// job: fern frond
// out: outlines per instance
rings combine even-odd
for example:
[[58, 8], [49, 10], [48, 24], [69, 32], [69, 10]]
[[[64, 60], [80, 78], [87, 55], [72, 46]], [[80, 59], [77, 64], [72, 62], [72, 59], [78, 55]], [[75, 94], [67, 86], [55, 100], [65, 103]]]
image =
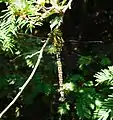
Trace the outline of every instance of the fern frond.
[[103, 103], [101, 100], [101, 103], [97, 105], [96, 103], [96, 109], [94, 113], [94, 117], [97, 118], [99, 119], [97, 120], [107, 120], [110, 115], [110, 118], [113, 118], [113, 98], [108, 98], [103, 101]]
[[99, 72], [97, 72], [94, 76], [96, 79], [97, 84], [103, 83], [104, 82], [108, 82], [106, 83], [112, 85], [113, 83], [113, 66], [109, 66], [108, 69], [103, 69]]
[[92, 115], [91, 111], [93, 111], [95, 107], [95, 100], [97, 95], [95, 89], [94, 90], [91, 86], [90, 88], [84, 87], [84, 88], [80, 90], [80, 91], [76, 97], [76, 108], [78, 116], [81, 118], [91, 119], [91, 113]]

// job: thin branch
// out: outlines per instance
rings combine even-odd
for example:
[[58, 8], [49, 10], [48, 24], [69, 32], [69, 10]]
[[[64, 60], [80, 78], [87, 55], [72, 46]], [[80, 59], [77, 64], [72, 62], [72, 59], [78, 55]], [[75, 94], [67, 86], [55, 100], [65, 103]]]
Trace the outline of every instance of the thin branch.
[[72, 40], [69, 39], [69, 42], [76, 43], [74, 44], [79, 43], [87, 43], [85, 44], [90, 43], [100, 43], [100, 44], [105, 42], [102, 41], [100, 41], [94, 40], [95, 41], [91, 40], [76, 40], [72, 39], [74, 40], [70, 39]]
[[42, 39], [46, 39], [46, 37], [41, 37], [40, 35], [40, 37], [35, 35], [24, 33], [17, 33], [17, 35], [21, 36], [32, 37], [30, 38]]
[[68, 8], [71, 9], [71, 4], [73, 0], [69, 0], [69, 1], [65, 7], [64, 6], [63, 13], [65, 13]]
[[[27, 52], [27, 53], [21, 54], [14, 58], [14, 59], [10, 60], [10, 62], [14, 62], [17, 59], [23, 56], [28, 55], [26, 58], [32, 58], [34, 56], [40, 53], [40, 51], [35, 52], [34, 54], [33, 52]], [[31, 54], [31, 55], [28, 55], [28, 54]], [[32, 53], [33, 53], [33, 54]]]
[[23, 85], [24, 86], [20, 87], [20, 91], [18, 93], [12, 101], [0, 114], [0, 119], [7, 111], [16, 101], [24, 90], [25, 88], [31, 80], [33, 77], [40, 63], [44, 49], [46, 46], [49, 40], [48, 38], [42, 47], [40, 51], [40, 53], [35, 66], [30, 75], [26, 81]]

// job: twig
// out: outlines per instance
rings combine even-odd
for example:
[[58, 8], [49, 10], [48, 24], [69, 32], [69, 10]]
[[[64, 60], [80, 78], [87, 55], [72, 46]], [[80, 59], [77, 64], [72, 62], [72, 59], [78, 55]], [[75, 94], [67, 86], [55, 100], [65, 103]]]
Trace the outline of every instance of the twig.
[[17, 33], [17, 35], [22, 36], [30, 37], [33, 38], [42, 39], [46, 39], [46, 37], [41, 37], [40, 35], [40, 37], [35, 35], [22, 33]]
[[0, 119], [7, 111], [16, 101], [24, 90], [25, 88], [33, 77], [40, 63], [44, 49], [46, 46], [49, 40], [48, 38], [42, 47], [40, 51], [40, 53], [34, 68], [31, 73], [27, 80], [26, 81], [23, 85], [24, 86], [20, 87], [20, 91], [18, 93], [12, 101], [0, 114]]
[[[34, 56], [40, 53], [40, 51], [35, 52], [34, 54], [33, 52], [27, 52], [27, 53], [21, 54], [13, 59], [14, 59], [10, 60], [10, 62], [14, 62], [17, 59], [23, 56], [28, 55], [26, 58], [26, 60], [27, 58], [32, 58]], [[31, 55], [28, 55], [28, 54], [31, 54]], [[33, 54], [32, 54], [33, 53]]]
[[68, 8], [71, 9], [71, 4], [73, 0], [69, 0], [68, 4], [64, 7], [63, 12], [64, 14]]
[[87, 43], [85, 44], [90, 43], [105, 43], [103, 41], [99, 41], [93, 40], [95, 41], [91, 40], [73, 40], [75, 39], [71, 40], [73, 39], [69, 40], [69, 42], [76, 43]]

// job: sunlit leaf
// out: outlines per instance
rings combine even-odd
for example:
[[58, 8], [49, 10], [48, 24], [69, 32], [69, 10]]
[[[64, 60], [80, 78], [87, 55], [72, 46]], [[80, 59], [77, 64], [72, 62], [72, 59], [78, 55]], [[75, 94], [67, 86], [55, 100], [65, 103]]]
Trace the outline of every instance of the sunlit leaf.
[[58, 113], [60, 113], [60, 115], [63, 115], [67, 113], [68, 111], [69, 109], [70, 111], [70, 105], [67, 103], [63, 103], [65, 104], [61, 104], [58, 109]]

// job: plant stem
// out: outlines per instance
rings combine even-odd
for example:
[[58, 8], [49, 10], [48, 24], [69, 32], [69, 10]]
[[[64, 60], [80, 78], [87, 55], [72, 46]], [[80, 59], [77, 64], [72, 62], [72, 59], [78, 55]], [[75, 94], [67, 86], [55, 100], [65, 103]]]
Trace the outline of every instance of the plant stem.
[[39, 55], [36, 63], [35, 66], [30, 75], [26, 81], [23, 85], [21, 88], [20, 86], [20, 90], [15, 97], [11, 102], [0, 114], [0, 119], [8, 110], [17, 100], [20, 96], [22, 92], [23, 92], [25, 88], [31, 80], [33, 77], [40, 63], [43, 53], [44, 49], [46, 46], [49, 40], [48, 38], [42, 47], [40, 51], [40, 54]]
[[66, 99], [64, 97], [63, 84], [63, 75], [62, 66], [60, 53], [58, 53], [57, 56], [57, 62], [58, 72], [59, 84], [59, 88], [60, 96], [59, 101], [63, 101], [62, 102]]

